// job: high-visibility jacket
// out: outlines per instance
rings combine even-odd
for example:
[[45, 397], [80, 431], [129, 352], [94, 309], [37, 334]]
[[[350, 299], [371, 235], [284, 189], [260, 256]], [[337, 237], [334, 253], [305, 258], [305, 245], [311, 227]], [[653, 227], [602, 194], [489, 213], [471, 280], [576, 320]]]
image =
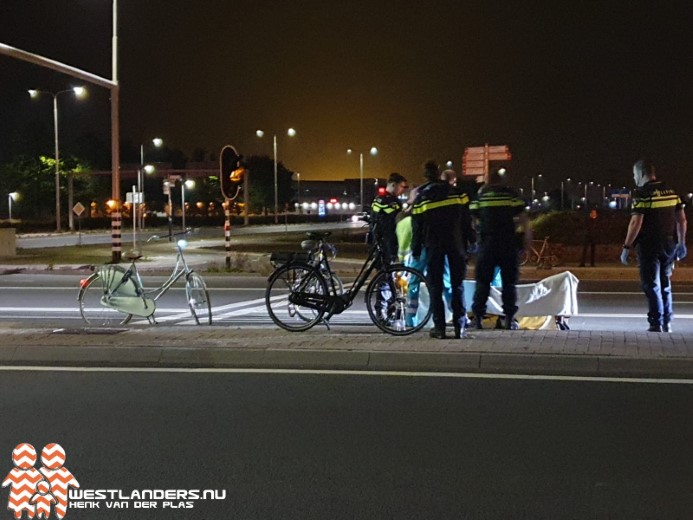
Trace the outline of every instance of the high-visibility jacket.
[[507, 241], [511, 241], [515, 239], [516, 228], [514, 218], [525, 210], [525, 203], [512, 188], [500, 185], [486, 185], [480, 189], [476, 200], [472, 201], [470, 205], [470, 211], [478, 220], [477, 232], [482, 242], [489, 239]]
[[441, 249], [447, 251], [456, 251], [464, 257], [468, 245], [476, 240], [469, 212], [469, 197], [446, 182], [432, 182], [422, 186], [419, 190], [412, 209], [412, 225], [413, 229], [412, 246], [412, 253], [414, 257], [419, 257], [423, 247]]
[[675, 191], [666, 187], [662, 181], [650, 181], [635, 191], [633, 199], [632, 214], [638, 214], [643, 215], [642, 225], [635, 242], [641, 247], [650, 250], [655, 250], [659, 249], [676, 238], [676, 212], [683, 208], [682, 201]]
[[402, 205], [398, 198], [386, 191], [385, 195], [379, 195], [373, 201], [371, 208], [371, 228], [374, 232], [375, 237], [379, 242], [383, 248], [386, 257], [388, 261], [396, 260], [398, 249], [398, 244], [396, 232], [396, 218], [398, 214], [402, 209]]

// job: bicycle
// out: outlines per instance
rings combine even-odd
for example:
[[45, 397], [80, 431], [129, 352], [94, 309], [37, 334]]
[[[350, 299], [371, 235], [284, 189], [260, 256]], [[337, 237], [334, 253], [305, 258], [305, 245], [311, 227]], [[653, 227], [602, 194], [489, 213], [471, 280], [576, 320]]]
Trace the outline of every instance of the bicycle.
[[[528, 262], [536, 265], [537, 269], [542, 268], [551, 269], [560, 263], [560, 258], [555, 254], [554, 249], [549, 241], [550, 237], [546, 236], [543, 240], [533, 240], [529, 248], [524, 250], [520, 254], [520, 265], [526, 265]], [[539, 249], [534, 246], [540, 244]]]
[[[185, 277], [186, 298], [193, 318], [198, 325], [204, 322], [211, 325], [212, 321], [211, 303], [206, 285], [202, 277], [188, 266], [183, 251], [187, 245], [187, 240], [181, 239], [176, 242], [177, 254], [176, 263], [168, 279], [159, 287], [146, 291], [135, 262], [142, 257], [141, 252], [133, 251], [127, 255], [131, 265], [126, 269], [119, 265], [109, 264], [96, 268], [95, 272], [87, 278], [80, 281], [78, 299], [81, 316], [87, 324], [103, 326], [125, 325], [135, 316], [146, 318], [150, 324], [157, 324], [154, 315], [156, 308], [156, 301], [172, 287], [180, 278]], [[186, 235], [189, 231], [164, 236], [152, 235], [147, 242], [173, 236]]]
[[352, 305], [360, 290], [375, 272], [366, 289], [365, 300], [370, 319], [382, 331], [399, 336], [409, 335], [423, 328], [431, 316], [430, 305], [423, 309], [418, 306], [419, 299], [430, 302], [426, 280], [421, 272], [400, 264], [386, 264], [382, 248], [377, 239], [369, 250], [369, 254], [350, 288], [344, 292], [340, 292], [328, 259], [325, 239], [330, 233], [311, 232], [306, 235], [315, 243], [315, 249], [322, 252], [316, 265], [297, 259], [292, 259], [277, 268], [269, 278], [265, 296], [266, 307], [271, 318], [279, 327], [292, 332], [306, 331], [321, 321], [329, 329], [329, 319], [333, 316], [342, 313]]
[[[301, 249], [306, 253], [282, 252], [275, 252], [270, 255], [270, 262], [275, 269], [280, 267], [291, 261], [298, 262], [304, 262], [317, 268], [328, 282], [332, 279], [339, 295], [344, 293], [344, 286], [342, 281], [337, 274], [330, 270], [326, 269], [324, 259], [327, 255], [330, 259], [335, 259], [337, 255], [337, 251], [334, 245], [323, 240], [321, 248], [319, 241], [311, 238], [301, 241]], [[330, 236], [332, 232], [324, 232], [324, 238]]]

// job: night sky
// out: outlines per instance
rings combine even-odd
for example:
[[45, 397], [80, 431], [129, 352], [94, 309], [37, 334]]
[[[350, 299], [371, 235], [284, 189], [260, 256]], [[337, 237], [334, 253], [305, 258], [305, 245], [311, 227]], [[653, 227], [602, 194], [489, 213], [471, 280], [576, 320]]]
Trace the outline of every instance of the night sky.
[[[380, 156], [365, 158], [365, 175], [383, 177], [396, 170], [415, 181], [420, 179], [421, 165], [428, 157], [453, 161], [458, 170], [465, 146], [509, 144], [513, 154], [511, 169], [516, 184], [527, 186], [529, 177], [542, 172], [547, 190], [566, 178], [632, 185], [631, 164], [642, 156], [652, 157], [668, 181], [682, 191], [693, 191], [693, 14], [685, 2], [649, 2], [649, 6], [627, 2], [589, 1], [564, 2], [431, 0], [424, 2], [371, 0], [270, 2], [261, 0], [119, 0], [121, 140], [138, 144], [160, 135], [168, 145], [190, 153], [197, 147], [213, 151], [232, 143], [244, 154], [272, 154], [272, 132], [279, 134], [279, 159], [306, 180], [358, 177], [358, 156], [346, 156], [346, 149], [380, 148]], [[0, 5], [0, 42], [42, 55], [111, 78], [111, 0], [1, 0]], [[0, 55], [0, 145], [9, 154], [13, 133], [38, 117], [51, 121], [51, 102], [29, 100], [27, 88], [63, 89], [75, 84], [71, 78]], [[61, 133], [95, 131], [108, 140], [110, 110], [107, 91], [91, 86], [88, 101], [61, 100]], [[263, 141], [254, 135], [257, 127], [267, 131]], [[298, 135], [290, 139], [284, 132], [292, 126]]]

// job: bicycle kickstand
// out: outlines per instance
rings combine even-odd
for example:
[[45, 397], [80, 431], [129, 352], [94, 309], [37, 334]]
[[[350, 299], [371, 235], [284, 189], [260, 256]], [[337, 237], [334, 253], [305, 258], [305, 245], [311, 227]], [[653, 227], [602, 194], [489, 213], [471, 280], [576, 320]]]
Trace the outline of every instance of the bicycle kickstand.
[[329, 325], [329, 321], [323, 318], [321, 321], [326, 327], [329, 332], [331, 329]]
[[154, 314], [151, 314], [151, 315], [147, 317], [148, 321], [150, 325], [156, 325], [158, 324], [154, 316]]

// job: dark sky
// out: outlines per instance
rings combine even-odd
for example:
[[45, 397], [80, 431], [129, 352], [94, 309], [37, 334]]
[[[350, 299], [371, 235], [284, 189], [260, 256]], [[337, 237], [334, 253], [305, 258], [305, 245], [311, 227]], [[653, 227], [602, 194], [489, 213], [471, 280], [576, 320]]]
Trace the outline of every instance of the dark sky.
[[[684, 2], [630, 2], [584, 1], [566, 2], [431, 0], [426, 2], [297, 0], [290, 2], [254, 0], [119, 0], [120, 63], [122, 138], [138, 144], [157, 136], [189, 153], [197, 147], [215, 150], [232, 143], [244, 154], [271, 153], [271, 133], [279, 134], [279, 159], [305, 179], [358, 177], [358, 158], [345, 155], [346, 147], [366, 150], [375, 144], [381, 155], [366, 158], [366, 176], [384, 176], [394, 169], [416, 180], [424, 159], [453, 160], [457, 169], [465, 146], [509, 144], [513, 153], [512, 169], [519, 184], [538, 172], [553, 186], [565, 177], [631, 185], [631, 164], [642, 155], [652, 157], [672, 184], [682, 190], [693, 191], [693, 50], [692, 9]], [[0, 5], [0, 42], [62, 61], [110, 78], [111, 1], [107, 0], [1, 0]], [[26, 89], [36, 85], [59, 90], [75, 83], [70, 78], [0, 55], [0, 146], [19, 127], [36, 117], [51, 118], [49, 101], [38, 104], [27, 97]], [[79, 104], [62, 99], [60, 128], [69, 133], [92, 128], [108, 137], [108, 95], [92, 86], [90, 99]], [[299, 133], [292, 139], [284, 134], [290, 125]], [[257, 127], [267, 131], [264, 141], [254, 135]]]

